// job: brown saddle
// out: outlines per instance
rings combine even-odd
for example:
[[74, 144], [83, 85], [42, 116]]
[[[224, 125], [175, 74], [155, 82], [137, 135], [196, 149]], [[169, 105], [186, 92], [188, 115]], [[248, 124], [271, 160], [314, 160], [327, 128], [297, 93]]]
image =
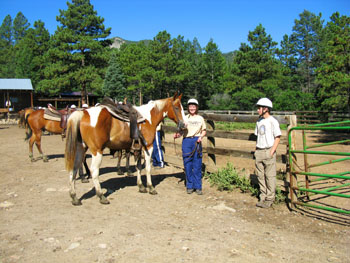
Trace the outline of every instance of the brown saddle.
[[135, 141], [136, 140], [141, 140], [142, 144], [146, 147], [147, 143], [144, 138], [140, 130], [139, 129], [137, 124], [144, 121], [144, 117], [135, 109], [131, 103], [127, 102], [125, 98], [123, 104], [116, 104], [111, 98], [107, 97], [105, 97], [101, 103], [102, 106], [106, 106], [110, 113], [115, 117], [123, 121], [124, 121], [130, 122], [130, 138]]
[[67, 104], [66, 109], [57, 110], [53, 105], [49, 103], [47, 106], [47, 110], [45, 110], [45, 114], [44, 117], [50, 116], [54, 118], [54, 119], [51, 120], [55, 120], [60, 121], [60, 126], [63, 130], [62, 135], [62, 137], [65, 137], [65, 131], [67, 127], [67, 122], [69, 115], [75, 111], [77, 109], [70, 109]]

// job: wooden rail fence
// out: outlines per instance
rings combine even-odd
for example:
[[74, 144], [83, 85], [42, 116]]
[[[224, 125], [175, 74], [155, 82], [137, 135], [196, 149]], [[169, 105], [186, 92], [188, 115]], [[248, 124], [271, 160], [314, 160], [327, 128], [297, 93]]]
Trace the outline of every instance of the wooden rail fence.
[[[221, 168], [217, 166], [216, 160], [217, 156], [223, 155], [235, 157], [247, 158], [252, 159], [253, 157], [254, 151], [246, 151], [238, 149], [231, 149], [219, 147], [216, 146], [216, 138], [220, 138], [236, 140], [251, 141], [256, 141], [256, 136], [252, 133], [234, 131], [236, 132], [217, 130], [215, 128], [215, 122], [240, 122], [255, 123], [258, 119], [258, 115], [228, 114], [217, 114], [200, 112], [199, 114], [206, 120], [207, 126], [207, 147], [203, 149], [203, 162], [208, 172], [214, 172]], [[287, 124], [289, 128], [296, 126], [296, 115], [272, 115], [278, 120], [280, 124]], [[165, 150], [165, 161], [171, 164], [182, 167], [183, 166], [182, 159], [177, 156], [169, 154], [169, 151]], [[277, 162], [284, 163], [287, 165], [287, 160], [286, 156], [288, 149], [288, 143], [287, 138], [283, 137], [282, 136], [280, 144], [286, 145], [286, 154], [277, 154]], [[176, 131], [176, 127], [165, 125], [163, 127], [163, 131], [167, 133], [173, 133]], [[173, 142], [163, 141], [163, 144], [166, 149], [173, 146]], [[181, 152], [181, 147], [178, 151]]]

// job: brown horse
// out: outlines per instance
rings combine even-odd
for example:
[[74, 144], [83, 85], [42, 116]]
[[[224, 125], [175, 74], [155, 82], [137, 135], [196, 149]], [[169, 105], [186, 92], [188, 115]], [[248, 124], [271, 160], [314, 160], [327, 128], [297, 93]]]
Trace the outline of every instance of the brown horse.
[[[118, 175], [124, 175], [124, 173], [121, 169], [121, 161], [123, 157], [123, 150], [110, 150], [110, 152], [113, 156], [113, 158], [117, 158], [118, 159], [117, 164], [117, 171]], [[124, 151], [124, 155], [126, 160], [126, 164], [125, 165], [127, 176], [132, 176], [132, 172], [130, 170], [130, 164], [129, 166], [130, 160], [130, 153], [131, 155], [130, 149], [125, 149]]]
[[[34, 143], [35, 143], [40, 154], [42, 159], [46, 162], [48, 161], [48, 157], [44, 154], [41, 148], [41, 140], [42, 132], [45, 130], [51, 133], [56, 134], [63, 134], [63, 129], [60, 125], [60, 121], [50, 120], [44, 118], [44, 109], [39, 109], [29, 113], [26, 117], [26, 122], [30, 131], [26, 132], [26, 136], [25, 140], [29, 140], [29, 156], [32, 161], [35, 161], [33, 154], [33, 147]], [[62, 113], [68, 112], [67, 107]]]
[[[81, 205], [81, 201], [76, 197], [75, 182], [77, 171], [83, 161], [86, 149], [88, 148], [92, 155], [92, 159], [90, 169], [96, 192], [101, 204], [108, 204], [109, 202], [102, 192], [99, 180], [99, 169], [102, 161], [103, 151], [106, 147], [115, 150], [130, 149], [132, 142], [130, 135], [130, 126], [128, 122], [124, 122], [112, 116], [107, 109], [102, 106], [98, 106], [80, 112], [76, 111], [70, 117], [68, 121], [67, 130], [65, 156], [66, 169], [69, 173], [70, 177], [70, 194], [73, 205]], [[145, 118], [145, 122], [138, 125], [147, 144], [144, 148], [144, 152], [146, 164], [147, 187], [150, 194], [158, 194], [152, 185], [151, 176], [151, 157], [153, 149], [153, 141], [155, 137], [156, 129], [157, 125], [167, 116], [177, 123], [179, 131], [184, 129], [184, 112], [181, 103], [181, 99], [182, 95], [175, 94], [173, 97], [149, 102], [149, 103], [136, 108]], [[148, 191], [143, 184], [141, 178], [141, 158], [139, 158], [136, 166], [137, 174], [137, 183], [140, 192], [144, 193]]]

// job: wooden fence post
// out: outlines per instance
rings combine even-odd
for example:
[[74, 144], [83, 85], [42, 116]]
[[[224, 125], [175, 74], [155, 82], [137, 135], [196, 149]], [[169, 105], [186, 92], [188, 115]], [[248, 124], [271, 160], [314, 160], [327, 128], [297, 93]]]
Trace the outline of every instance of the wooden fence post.
[[[216, 165], [216, 157], [214, 151], [210, 151], [210, 149], [215, 149], [215, 137], [207, 136], [207, 151], [206, 158], [205, 156], [207, 166], [209, 166], [209, 168], [217, 166]], [[206, 120], [207, 126], [207, 130], [211, 131], [215, 131], [215, 124], [213, 120]], [[213, 169], [208, 169], [211, 170]]]

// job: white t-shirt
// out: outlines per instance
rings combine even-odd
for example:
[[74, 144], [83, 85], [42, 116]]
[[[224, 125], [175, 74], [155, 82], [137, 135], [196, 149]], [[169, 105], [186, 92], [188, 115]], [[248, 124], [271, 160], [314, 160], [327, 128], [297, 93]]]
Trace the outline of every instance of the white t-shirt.
[[203, 117], [199, 115], [191, 116], [189, 113], [186, 117], [185, 121], [187, 122], [187, 129], [185, 130], [184, 137], [195, 137], [200, 136], [202, 131], [205, 130], [206, 130], [206, 125], [205, 121]]
[[267, 117], [269, 118], [262, 118], [257, 121], [255, 130], [255, 134], [257, 137], [257, 142], [256, 147], [259, 148], [269, 148], [273, 146], [275, 138], [279, 136], [281, 136], [281, 132], [278, 121], [272, 116]]

